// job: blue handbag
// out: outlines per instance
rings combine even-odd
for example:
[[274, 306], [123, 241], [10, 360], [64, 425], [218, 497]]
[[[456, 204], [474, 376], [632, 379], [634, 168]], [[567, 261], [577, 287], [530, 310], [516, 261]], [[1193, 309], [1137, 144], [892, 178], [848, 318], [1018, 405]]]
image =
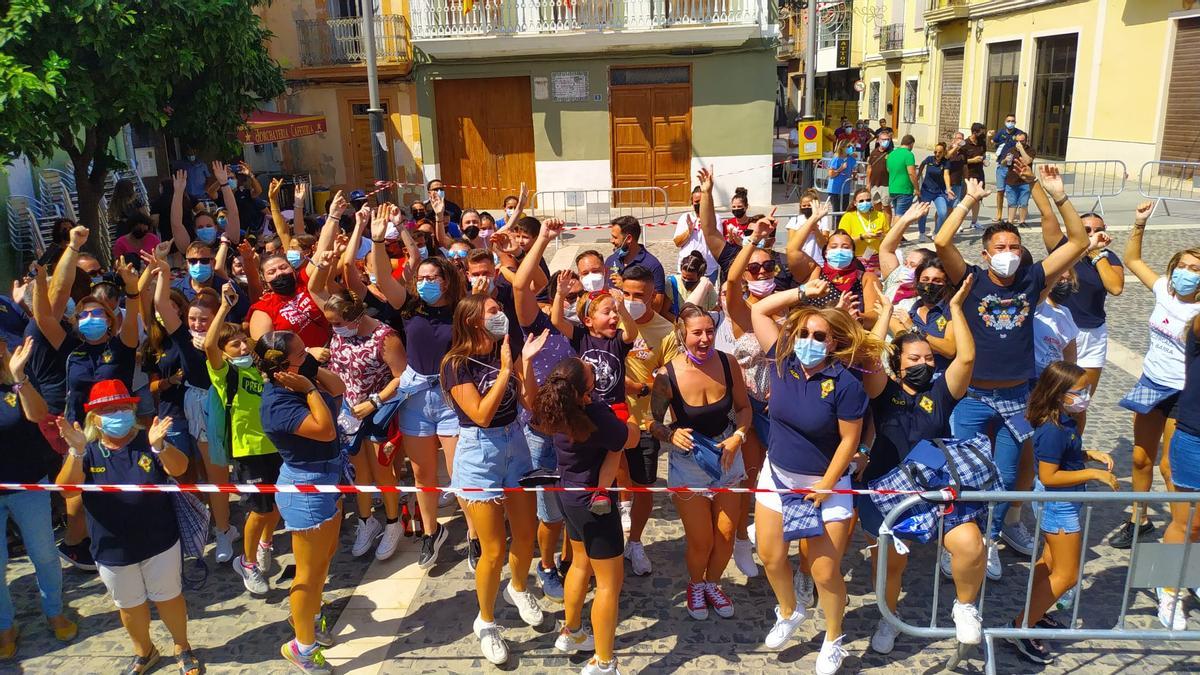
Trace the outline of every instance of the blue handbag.
[[710, 477], [714, 481], [719, 481], [724, 473], [720, 463], [723, 452], [715, 439], [692, 431], [693, 448], [690, 453], [696, 462]]

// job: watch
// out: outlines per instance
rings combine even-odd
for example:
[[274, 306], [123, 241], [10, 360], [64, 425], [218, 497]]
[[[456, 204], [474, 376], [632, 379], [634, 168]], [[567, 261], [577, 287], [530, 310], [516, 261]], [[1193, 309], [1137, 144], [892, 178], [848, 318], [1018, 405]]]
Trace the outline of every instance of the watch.
[[638, 395], [639, 398], [647, 396], [651, 392], [651, 388], [647, 383], [643, 383]]
[[871, 447], [867, 445], [860, 443], [858, 447], [858, 452], [868, 457], [870, 456]]

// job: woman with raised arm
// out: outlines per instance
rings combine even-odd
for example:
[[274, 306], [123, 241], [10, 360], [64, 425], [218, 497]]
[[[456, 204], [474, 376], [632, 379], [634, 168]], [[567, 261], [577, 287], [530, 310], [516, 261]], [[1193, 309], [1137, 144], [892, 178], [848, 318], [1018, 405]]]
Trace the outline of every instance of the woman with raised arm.
[[[1135, 211], [1135, 220], [1125, 251], [1125, 265], [1154, 296], [1155, 303], [1149, 317], [1149, 347], [1143, 363], [1143, 372], [1134, 388], [1120, 402], [1121, 407], [1134, 412], [1134, 432], [1132, 488], [1134, 492], [1150, 492], [1153, 480], [1153, 468], [1159, 456], [1159, 444], [1165, 438], [1162, 456], [1169, 457], [1170, 441], [1175, 429], [1174, 411], [1185, 384], [1185, 338], [1187, 329], [1200, 311], [1200, 246], [1174, 252], [1163, 275], [1156, 272], [1142, 259], [1142, 245], [1146, 226], [1153, 211], [1153, 202], [1142, 202]], [[1144, 505], [1134, 504], [1131, 520], [1123, 524], [1108, 540], [1116, 548], [1131, 548], [1135, 536], [1141, 541], [1155, 529]]]
[[935, 254], [930, 249], [914, 246], [908, 249], [901, 260], [898, 251], [908, 227], [913, 221], [921, 217], [928, 211], [929, 205], [925, 202], [917, 202], [901, 216], [896, 218], [880, 245], [880, 276], [882, 280], [883, 294], [903, 313], [911, 308], [917, 295], [916, 288], [916, 270], [922, 265], [936, 258]]

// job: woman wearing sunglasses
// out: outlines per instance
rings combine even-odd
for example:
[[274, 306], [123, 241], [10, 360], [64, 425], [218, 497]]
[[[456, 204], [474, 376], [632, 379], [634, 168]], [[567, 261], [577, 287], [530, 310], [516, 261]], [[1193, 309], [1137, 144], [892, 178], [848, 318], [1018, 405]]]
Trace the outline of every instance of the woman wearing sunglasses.
[[[751, 308], [755, 336], [775, 364], [770, 370], [770, 406], [771, 430], [767, 461], [759, 479], [759, 488], [850, 489], [848, 470], [858, 448], [870, 395], [881, 389], [887, 380], [879, 360], [885, 347], [882, 340], [867, 332], [843, 310], [797, 306], [802, 300], [823, 294], [825, 282], [811, 281], [802, 288], [774, 295]], [[819, 600], [826, 622], [825, 638], [817, 659], [816, 672], [828, 675], [837, 671], [848, 652], [842, 646], [842, 621], [846, 603], [846, 587], [840, 564], [852, 531], [853, 503], [851, 496], [814, 493], [803, 496], [771, 492], [758, 494], [755, 518], [758, 550], [778, 603], [775, 623], [764, 641], [768, 649], [783, 647], [807, 616], [806, 608], [799, 606], [787, 555], [790, 540], [800, 539], [800, 551], [820, 592]], [[861, 378], [849, 369], [857, 362], [875, 364]], [[796, 528], [793, 516], [809, 522], [811, 526]], [[784, 511], [789, 514], [789, 529], [784, 528]], [[787, 310], [781, 325], [776, 316]]]

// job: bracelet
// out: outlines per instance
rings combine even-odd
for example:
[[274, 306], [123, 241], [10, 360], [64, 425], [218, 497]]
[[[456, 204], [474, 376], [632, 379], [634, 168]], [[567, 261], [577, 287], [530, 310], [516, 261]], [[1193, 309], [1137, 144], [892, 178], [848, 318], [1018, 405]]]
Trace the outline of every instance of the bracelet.
[[373, 393], [369, 395], [368, 400], [375, 406], [376, 410], [380, 409], [382, 406], [382, 399], [378, 393]]
[[305, 392], [305, 396], [311, 395], [313, 393], [318, 392], [318, 388], [315, 386]]
[[871, 449], [868, 445], [860, 443], [857, 451], [865, 456], [869, 457]]
[[85, 457], [86, 452], [82, 452], [76, 453], [74, 447], [68, 447], [68, 454], [72, 457], [77, 459], [81, 459]]
[[740, 429], [736, 429], [732, 434], [732, 436], [736, 436], [740, 438], [744, 443], [746, 439], [746, 433]]
[[137, 290], [132, 292], [131, 292], [127, 290], [125, 292], [126, 297], [129, 298], [137, 297], [141, 293], [140, 289]]
[[386, 243], [386, 239], [377, 239], [371, 238], [371, 241], [376, 244], [384, 244]]
[[1064, 195], [1064, 197], [1060, 200], [1054, 200], [1055, 205], [1060, 207], [1064, 204], [1069, 200], [1069, 197]]
[[150, 445], [150, 449], [153, 454], [158, 455], [165, 449], [165, 441], [164, 444], [163, 448], [159, 448], [157, 449], [152, 445]]
[[71, 247], [73, 246], [68, 246], [67, 248], [72, 251], [79, 253], [81, 252], [79, 248]]

